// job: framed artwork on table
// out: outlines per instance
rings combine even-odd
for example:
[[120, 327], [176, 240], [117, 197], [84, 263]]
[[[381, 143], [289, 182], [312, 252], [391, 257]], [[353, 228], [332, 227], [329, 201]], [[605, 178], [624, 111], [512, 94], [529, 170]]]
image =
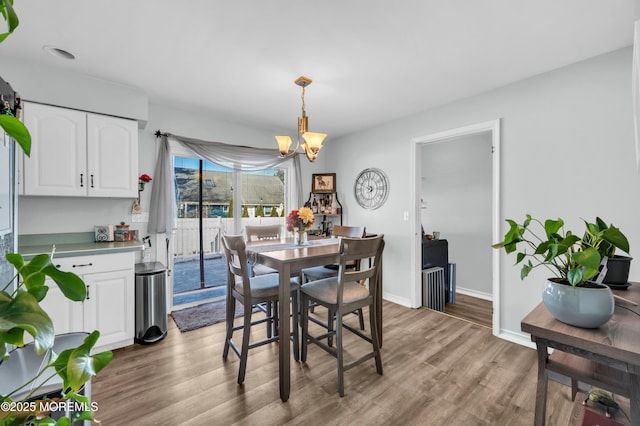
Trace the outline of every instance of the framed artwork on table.
[[312, 193], [332, 193], [336, 192], [336, 173], [324, 173], [320, 174], [312, 174]]

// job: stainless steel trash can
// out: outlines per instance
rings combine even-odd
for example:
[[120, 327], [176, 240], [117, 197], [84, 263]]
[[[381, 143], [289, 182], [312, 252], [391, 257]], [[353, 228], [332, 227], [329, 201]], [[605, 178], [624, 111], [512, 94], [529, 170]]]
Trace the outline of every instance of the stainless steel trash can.
[[138, 343], [147, 344], [154, 343], [166, 337], [167, 331], [166, 286], [166, 268], [162, 263], [156, 262], [147, 262], [135, 264], [135, 341]]

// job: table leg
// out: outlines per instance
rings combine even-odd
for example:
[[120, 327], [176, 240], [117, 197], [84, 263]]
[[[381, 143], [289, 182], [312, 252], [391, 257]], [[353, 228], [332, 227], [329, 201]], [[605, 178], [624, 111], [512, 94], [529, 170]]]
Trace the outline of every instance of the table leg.
[[538, 371], [536, 395], [535, 413], [534, 422], [534, 426], [544, 426], [546, 419], [546, 409], [548, 377], [546, 367], [548, 356], [547, 346], [536, 342], [538, 363]]
[[289, 263], [284, 263], [279, 271], [279, 310], [280, 323], [279, 356], [279, 374], [280, 396], [282, 401], [285, 402], [289, 399], [290, 389], [290, 318], [290, 273], [291, 269]]

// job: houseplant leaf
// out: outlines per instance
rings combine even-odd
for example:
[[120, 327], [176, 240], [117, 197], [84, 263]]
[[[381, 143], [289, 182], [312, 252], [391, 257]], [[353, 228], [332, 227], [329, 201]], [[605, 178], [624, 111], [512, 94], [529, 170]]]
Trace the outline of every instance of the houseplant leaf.
[[90, 335], [85, 338], [83, 344], [76, 348], [63, 351], [52, 364], [59, 376], [63, 378], [64, 388], [70, 388], [72, 392], [78, 392], [82, 387], [92, 376], [96, 374], [110, 362], [113, 356], [112, 352], [104, 352], [91, 357], [90, 353], [98, 339], [100, 334], [98, 331], [93, 331]]
[[[69, 299], [75, 301], [83, 301], [86, 297], [86, 286], [82, 279], [74, 273], [62, 271], [57, 268], [52, 264], [50, 256], [46, 254], [35, 255], [28, 263], [24, 263], [23, 257], [19, 254], [8, 254], [7, 259], [18, 271], [27, 290], [33, 294], [40, 301], [46, 294], [46, 290], [42, 290], [37, 288], [45, 285], [45, 278], [48, 276], [56, 283], [64, 295]], [[41, 298], [37, 297], [42, 294]]]
[[13, 8], [13, 0], [2, 0], [0, 7], [0, 12], [7, 24], [8, 31], [4, 33], [0, 34], [0, 42], [7, 38], [15, 29], [19, 25], [19, 21], [18, 17]]
[[21, 121], [10, 115], [0, 114], [0, 125], [8, 135], [15, 139], [27, 156], [30, 156], [31, 142], [31, 137], [27, 129]]
[[56, 268], [53, 264], [48, 264], [42, 271], [49, 277], [54, 280], [64, 295], [69, 299], [75, 301], [83, 301], [86, 297], [86, 286], [83, 280], [74, 273], [62, 271]]
[[19, 343], [20, 347], [23, 343], [22, 337], [19, 342], [16, 342], [17, 333], [16, 329], [21, 329], [21, 338], [25, 330], [34, 337], [35, 351], [40, 354], [51, 347], [54, 341], [54, 329], [52, 321], [45, 311], [40, 307], [35, 297], [29, 293], [24, 291], [19, 291], [13, 299], [5, 292], [0, 292], [0, 340], [4, 341], [9, 340], [13, 344]]
[[613, 226], [611, 226], [602, 232], [602, 238], [614, 246], [627, 253], [629, 252], [629, 243], [625, 235], [617, 228]]

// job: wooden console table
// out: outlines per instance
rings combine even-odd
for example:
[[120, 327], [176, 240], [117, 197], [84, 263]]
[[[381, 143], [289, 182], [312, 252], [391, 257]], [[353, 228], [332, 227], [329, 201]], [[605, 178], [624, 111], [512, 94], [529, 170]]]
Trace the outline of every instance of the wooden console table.
[[[548, 371], [554, 371], [569, 377], [630, 398], [630, 416], [632, 424], [640, 424], [640, 307], [617, 299], [614, 316], [604, 325], [596, 329], [582, 329], [565, 324], [555, 319], [541, 303], [521, 321], [521, 330], [530, 333], [532, 341], [536, 344], [538, 355], [538, 371], [535, 416], [535, 425], [545, 425]], [[640, 304], [640, 283], [633, 283], [627, 291], [614, 291], [614, 294]], [[553, 356], [549, 356], [548, 348], [556, 349]]]

